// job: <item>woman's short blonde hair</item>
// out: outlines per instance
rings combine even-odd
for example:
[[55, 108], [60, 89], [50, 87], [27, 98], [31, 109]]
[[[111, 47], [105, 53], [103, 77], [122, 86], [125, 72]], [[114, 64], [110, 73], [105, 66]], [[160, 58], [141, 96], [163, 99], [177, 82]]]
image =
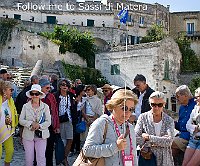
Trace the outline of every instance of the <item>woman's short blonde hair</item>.
[[117, 106], [123, 103], [125, 99], [126, 100], [130, 100], [134, 102], [134, 106], [135, 105], [138, 103], [138, 99], [136, 95], [130, 90], [121, 89], [119, 90], [118, 90], [113, 94], [111, 98], [106, 105], [106, 107], [109, 111], [113, 112], [111, 111]]
[[4, 92], [7, 88], [12, 88], [13, 86], [13, 85], [10, 81], [6, 81], [0, 80], [0, 95], [3, 96]]

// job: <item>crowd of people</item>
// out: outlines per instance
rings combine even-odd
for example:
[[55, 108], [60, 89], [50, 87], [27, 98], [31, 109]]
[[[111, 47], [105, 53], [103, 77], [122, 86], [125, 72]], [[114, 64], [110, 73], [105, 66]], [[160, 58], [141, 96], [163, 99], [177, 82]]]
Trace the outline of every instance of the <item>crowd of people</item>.
[[[14, 150], [13, 135], [17, 126], [19, 127], [19, 135], [25, 151], [25, 162], [26, 166], [53, 166], [53, 156], [55, 142], [58, 135], [62, 139], [64, 146], [63, 159], [61, 162], [63, 165], [68, 166], [68, 157], [77, 154], [83, 153], [84, 156], [90, 158], [104, 158], [105, 162], [105, 166], [117, 165], [122, 166], [139, 166], [149, 162], [155, 160], [154, 165], [161, 166], [173, 166], [180, 153], [184, 153], [183, 166], [199, 166], [200, 160], [200, 87], [195, 92], [194, 98], [187, 85], [182, 85], [177, 88], [175, 92], [177, 101], [180, 105], [178, 121], [174, 121], [165, 111], [166, 97], [162, 92], [155, 91], [149, 87], [144, 76], [138, 73], [133, 80], [135, 88], [131, 90], [128, 86], [114, 90], [108, 83], [101, 87], [104, 98], [102, 102], [97, 94], [97, 87], [94, 85], [84, 85], [80, 79], [76, 79], [73, 84], [70, 80], [63, 78], [59, 79], [56, 75], [39, 77], [34, 75], [24, 84], [24, 88], [18, 93], [18, 88], [12, 81], [12, 75], [4, 69], [0, 69], [0, 159], [4, 148], [5, 152], [4, 166], [9, 166], [12, 160]], [[86, 125], [84, 132], [77, 132], [77, 125], [80, 121], [84, 121]], [[150, 153], [151, 157], [147, 159], [143, 156], [143, 149], [147, 148]], [[73, 166], [79, 166], [78, 159]], [[137, 147], [140, 147], [141, 151], [137, 153]], [[175, 129], [180, 132], [175, 136]]]

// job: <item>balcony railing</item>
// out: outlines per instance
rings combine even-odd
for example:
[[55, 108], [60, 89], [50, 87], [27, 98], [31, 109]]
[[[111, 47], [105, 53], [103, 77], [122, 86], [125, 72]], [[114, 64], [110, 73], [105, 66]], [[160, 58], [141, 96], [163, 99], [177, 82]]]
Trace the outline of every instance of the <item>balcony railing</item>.
[[200, 31], [182, 31], [178, 33], [181, 34], [185, 34], [185, 36], [190, 37], [200, 37]]

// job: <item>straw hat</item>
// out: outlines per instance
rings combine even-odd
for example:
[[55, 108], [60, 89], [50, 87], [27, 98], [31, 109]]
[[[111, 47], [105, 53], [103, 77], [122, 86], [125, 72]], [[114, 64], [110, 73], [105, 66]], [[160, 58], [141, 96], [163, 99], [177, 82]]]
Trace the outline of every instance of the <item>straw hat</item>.
[[107, 89], [113, 90], [113, 88], [108, 84], [106, 84], [102, 87], [101, 88], [102, 90]]

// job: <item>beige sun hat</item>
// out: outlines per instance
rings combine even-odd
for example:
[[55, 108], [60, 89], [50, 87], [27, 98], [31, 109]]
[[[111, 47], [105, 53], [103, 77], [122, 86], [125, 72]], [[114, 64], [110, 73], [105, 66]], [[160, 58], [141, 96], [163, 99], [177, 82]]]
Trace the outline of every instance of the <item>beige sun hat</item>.
[[102, 87], [101, 88], [102, 90], [107, 89], [113, 90], [113, 88], [108, 84], [106, 84]]
[[45, 96], [45, 95], [41, 90], [41, 86], [38, 84], [34, 84], [32, 85], [30, 90], [26, 92], [26, 96], [29, 98], [31, 98], [30, 92], [32, 91], [36, 91], [40, 92], [40, 99], [44, 98]]

